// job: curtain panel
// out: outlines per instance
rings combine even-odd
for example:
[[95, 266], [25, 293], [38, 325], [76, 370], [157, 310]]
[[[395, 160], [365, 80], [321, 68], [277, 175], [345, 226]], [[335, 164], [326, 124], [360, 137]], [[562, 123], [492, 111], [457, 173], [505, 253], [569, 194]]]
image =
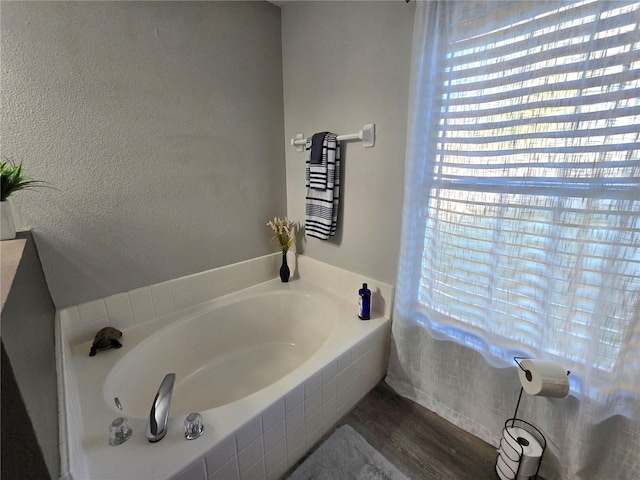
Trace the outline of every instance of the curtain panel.
[[505, 419], [511, 415], [520, 388], [513, 356], [555, 360], [570, 370], [571, 397], [561, 400], [525, 398], [524, 413], [546, 430], [551, 442], [546, 478], [640, 478], [637, 454], [640, 449], [640, 123], [640, 5], [636, 2], [531, 2], [446, 1], [418, 3], [414, 29], [402, 241], [394, 314], [394, 339], [388, 381], [395, 389], [496, 445]]

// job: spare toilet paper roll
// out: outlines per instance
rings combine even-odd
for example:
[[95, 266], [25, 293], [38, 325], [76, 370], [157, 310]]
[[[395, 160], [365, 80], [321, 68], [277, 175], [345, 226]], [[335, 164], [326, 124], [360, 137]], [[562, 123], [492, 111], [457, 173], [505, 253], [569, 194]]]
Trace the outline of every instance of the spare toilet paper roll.
[[521, 368], [518, 369], [519, 377], [524, 390], [529, 395], [559, 398], [563, 398], [567, 396], [569, 392], [569, 386], [567, 372], [562, 366], [554, 362], [528, 359], [525, 359], [520, 362]]
[[542, 446], [530, 432], [518, 427], [508, 427], [503, 430], [503, 439], [500, 444], [498, 461], [496, 470], [501, 478], [514, 479], [517, 472], [517, 479], [529, 477], [536, 474], [543, 451]]

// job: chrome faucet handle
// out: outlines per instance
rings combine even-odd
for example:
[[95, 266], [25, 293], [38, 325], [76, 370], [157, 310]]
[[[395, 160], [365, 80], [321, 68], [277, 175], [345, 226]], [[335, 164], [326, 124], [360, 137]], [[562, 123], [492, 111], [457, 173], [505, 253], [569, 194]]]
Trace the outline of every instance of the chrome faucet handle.
[[123, 417], [118, 417], [110, 424], [108, 429], [109, 439], [109, 444], [112, 446], [116, 446], [121, 444], [127, 441], [131, 437], [132, 431], [130, 427], [127, 419]]
[[165, 376], [157, 392], [152, 405], [148, 421], [146, 426], [145, 435], [150, 442], [156, 442], [160, 440], [165, 436], [167, 429], [167, 424], [172, 392], [175, 380], [175, 373], [170, 373]]
[[185, 438], [188, 440], [192, 440], [197, 438], [201, 436], [203, 432], [204, 428], [202, 416], [199, 413], [195, 412], [187, 416], [184, 422]]

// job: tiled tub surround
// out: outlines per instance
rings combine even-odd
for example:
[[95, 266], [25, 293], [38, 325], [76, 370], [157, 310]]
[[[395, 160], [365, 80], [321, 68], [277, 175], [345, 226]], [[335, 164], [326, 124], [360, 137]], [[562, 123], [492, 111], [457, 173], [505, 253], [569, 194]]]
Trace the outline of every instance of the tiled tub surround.
[[[291, 466], [344, 414], [384, 376], [388, 347], [392, 288], [379, 282], [300, 256], [298, 268], [301, 278], [285, 284], [274, 278], [279, 267], [280, 255], [272, 255], [68, 308], [58, 312], [57, 344], [59, 380], [62, 477], [76, 480], [118, 478], [152, 479], [167, 478], [190, 479], [277, 479]], [[105, 380], [112, 367], [137, 344], [170, 324], [243, 298], [266, 291], [280, 291], [321, 296], [337, 308], [336, 326], [317, 352], [293, 371], [265, 388], [235, 402], [203, 411], [205, 430], [203, 437], [193, 441], [184, 440], [182, 425], [185, 415], [170, 413], [168, 436], [156, 444], [148, 443], [144, 435], [146, 419], [129, 416], [133, 437], [122, 446], [112, 447], [107, 444], [106, 427], [112, 419], [124, 414], [105, 398]], [[89, 346], [96, 331], [108, 324], [124, 330], [123, 349], [100, 352], [96, 357], [88, 357]], [[366, 281], [374, 293], [374, 316], [368, 322], [357, 319], [356, 290]], [[176, 344], [166, 355], [179, 357], [184, 347]], [[255, 280], [263, 283], [249, 287]], [[153, 392], [147, 402], [151, 405]]]

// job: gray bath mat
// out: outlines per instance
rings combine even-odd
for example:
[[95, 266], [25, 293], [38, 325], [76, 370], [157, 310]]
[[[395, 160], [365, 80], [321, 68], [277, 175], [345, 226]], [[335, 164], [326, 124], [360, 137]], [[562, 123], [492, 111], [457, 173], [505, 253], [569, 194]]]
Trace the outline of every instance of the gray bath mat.
[[289, 480], [409, 480], [402, 473], [362, 438], [359, 434], [348, 425], [344, 425], [338, 429], [308, 458], [299, 466], [289, 478]]

